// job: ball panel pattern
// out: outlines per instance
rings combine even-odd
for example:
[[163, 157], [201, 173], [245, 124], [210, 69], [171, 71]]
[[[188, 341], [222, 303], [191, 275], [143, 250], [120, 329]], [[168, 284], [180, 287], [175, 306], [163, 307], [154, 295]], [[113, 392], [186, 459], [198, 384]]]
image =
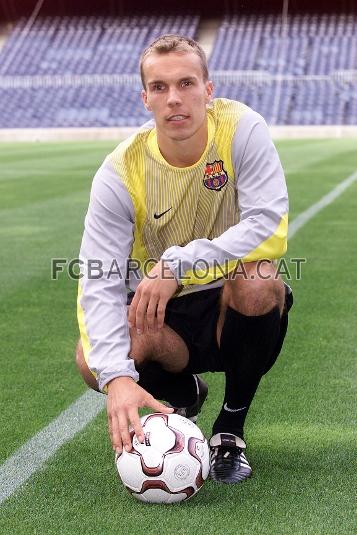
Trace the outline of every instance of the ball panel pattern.
[[141, 418], [145, 437], [143, 443], [139, 442], [135, 434], [131, 430], [132, 448], [128, 453], [124, 450], [122, 454], [116, 458], [116, 462], [118, 473], [124, 485], [133, 496], [141, 501], [153, 503], [172, 503], [187, 499], [194, 495], [202, 486], [209, 473], [209, 450], [207, 441], [199, 428], [192, 422], [183, 417], [176, 414], [168, 414], [154, 413]]

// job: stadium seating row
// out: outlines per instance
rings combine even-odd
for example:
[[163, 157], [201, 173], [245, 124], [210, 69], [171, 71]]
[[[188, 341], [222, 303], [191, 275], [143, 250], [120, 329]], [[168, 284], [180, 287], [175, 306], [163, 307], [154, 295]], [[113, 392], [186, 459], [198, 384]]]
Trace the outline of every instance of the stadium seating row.
[[[119, 20], [109, 17], [101, 22], [83, 17], [68, 20], [65, 25], [62, 18], [52, 18], [37, 22], [28, 33], [23, 33], [22, 22], [14, 31], [8, 40], [1, 55], [0, 72], [4, 75], [72, 74], [91, 74], [132, 73], [137, 72], [140, 54], [146, 44], [162, 34], [170, 32], [182, 33], [191, 36], [195, 35], [199, 17], [179, 16], [175, 18], [163, 17], [144, 17], [144, 20], [125, 18]], [[2, 64], [6, 64], [6, 55], [13, 56], [13, 60], [2, 68]]]
[[[209, 63], [211, 72], [238, 72], [249, 75], [223, 81], [217, 76], [216, 95], [243, 101], [261, 113], [271, 124], [357, 124], [357, 78], [336, 76], [336, 72], [353, 73], [357, 68], [357, 26], [355, 17], [344, 15], [296, 15], [288, 18], [288, 24], [282, 25], [281, 17], [271, 15], [265, 16], [225, 16], [218, 31]], [[164, 33], [180, 33], [196, 38], [199, 21], [197, 16], [136, 16], [118, 19], [112, 17], [44, 18], [36, 20], [28, 32], [25, 19], [16, 24], [0, 55], [0, 74], [8, 81], [15, 77], [107, 75], [137, 73], [140, 52], [154, 38]], [[140, 85], [135, 81], [102, 85], [86, 83], [70, 86], [34, 87], [0, 86], [1, 109], [0, 114], [0, 128], [72, 126], [134, 126], [145, 122], [148, 116], [140, 101]], [[268, 75], [260, 80], [253, 74], [258, 72]]]
[[225, 17], [222, 25], [219, 29], [213, 52], [210, 61], [210, 69], [215, 70], [265, 70], [273, 74], [277, 72], [296, 75], [311, 74], [328, 74], [336, 70], [349, 69], [355, 69], [357, 65], [357, 28], [356, 21], [352, 17], [339, 19], [335, 16], [321, 16], [319, 25], [313, 16], [309, 25], [307, 16], [294, 16], [288, 19], [288, 23], [283, 30], [280, 19], [271, 15], [265, 18], [261, 17]]

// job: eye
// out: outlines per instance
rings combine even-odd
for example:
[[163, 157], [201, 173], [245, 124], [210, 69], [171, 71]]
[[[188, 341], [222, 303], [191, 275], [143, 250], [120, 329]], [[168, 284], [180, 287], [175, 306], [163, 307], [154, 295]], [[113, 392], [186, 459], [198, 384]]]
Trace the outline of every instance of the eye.
[[182, 82], [182, 86], [184, 87], [187, 87], [193, 85], [191, 80], [185, 80]]
[[152, 87], [153, 91], [162, 91], [164, 89], [164, 85], [162, 84], [154, 84]]

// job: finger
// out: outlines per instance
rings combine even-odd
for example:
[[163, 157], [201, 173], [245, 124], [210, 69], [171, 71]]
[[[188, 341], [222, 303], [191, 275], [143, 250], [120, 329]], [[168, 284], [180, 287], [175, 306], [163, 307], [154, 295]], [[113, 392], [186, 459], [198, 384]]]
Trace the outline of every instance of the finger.
[[169, 407], [167, 406], [162, 403], [154, 398], [153, 396], [150, 396], [145, 405], [146, 406], [151, 408], [156, 412], [160, 412], [169, 414], [173, 412], [175, 408]]
[[122, 451], [123, 446], [120, 433], [118, 421], [116, 417], [109, 416], [108, 421], [109, 432], [112, 443], [113, 448], [116, 452], [120, 454]]
[[153, 295], [150, 300], [147, 307], [146, 316], [148, 327], [148, 329], [152, 331], [156, 331], [157, 324], [156, 319], [156, 314], [158, 301], [158, 297], [157, 297]]
[[139, 442], [143, 442], [144, 440], [144, 433], [140, 419], [137, 409], [131, 409], [128, 413], [129, 418], [130, 422], [139, 441]]
[[143, 332], [146, 333], [150, 330], [149, 329], [147, 321], [147, 317], [145, 315], [144, 318], [144, 325]]
[[165, 318], [165, 314], [167, 302], [168, 301], [162, 298], [161, 298], [158, 304], [157, 309], [157, 325], [158, 329], [161, 329], [163, 327]]
[[118, 417], [119, 423], [119, 430], [121, 438], [122, 444], [126, 451], [130, 451], [132, 447], [132, 445], [129, 431], [128, 426], [128, 421], [127, 416], [126, 414], [121, 412]]
[[[108, 431], [110, 438], [110, 439], [113, 444], [113, 439], [112, 436], [113, 438], [112, 428], [111, 421], [108, 417]], [[113, 448], [114, 450], [114, 445]]]
[[135, 327], [136, 325], [136, 309], [140, 299], [140, 291], [139, 287], [136, 291], [132, 301], [129, 307], [128, 308], [128, 321], [129, 327]]
[[137, 333], [140, 335], [144, 332], [145, 322], [145, 318], [147, 310], [148, 302], [148, 297], [142, 295], [136, 309], [136, 318], [135, 320]]

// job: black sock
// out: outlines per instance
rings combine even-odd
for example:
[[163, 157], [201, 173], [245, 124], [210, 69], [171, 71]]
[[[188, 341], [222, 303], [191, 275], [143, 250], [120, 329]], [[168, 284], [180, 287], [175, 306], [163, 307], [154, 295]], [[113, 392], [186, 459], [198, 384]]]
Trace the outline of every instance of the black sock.
[[224, 402], [221, 411], [216, 420], [213, 427], [213, 435], [219, 432], [232, 433], [243, 439], [243, 429], [245, 419], [259, 383], [278, 341], [280, 329], [280, 317], [279, 308], [276, 306], [266, 314], [259, 316], [246, 316], [229, 307], [227, 309], [224, 325], [222, 330], [220, 351], [223, 360], [226, 379]]
[[196, 382], [192, 374], [183, 372], [177, 373], [171, 373], [163, 369], [161, 365], [155, 362], [150, 362], [140, 367], [139, 371], [140, 379], [138, 384], [141, 386], [156, 398], [168, 401], [173, 407], [187, 407], [191, 405], [196, 401], [197, 395], [197, 391]]

